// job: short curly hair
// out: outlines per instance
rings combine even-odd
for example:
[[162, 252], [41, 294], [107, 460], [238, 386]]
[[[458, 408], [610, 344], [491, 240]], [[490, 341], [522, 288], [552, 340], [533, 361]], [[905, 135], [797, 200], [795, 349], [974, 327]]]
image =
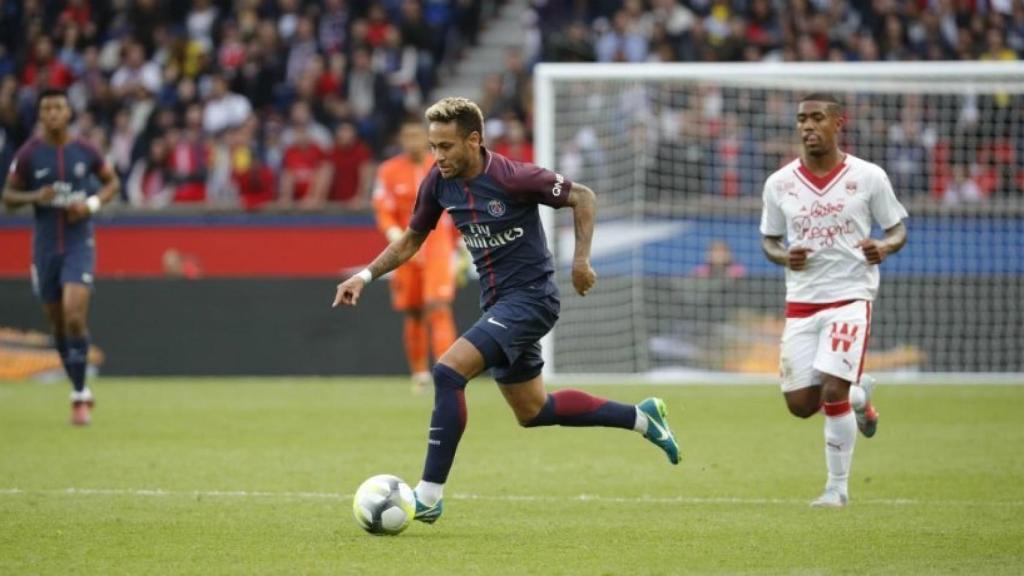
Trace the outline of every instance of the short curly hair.
[[478, 105], [471, 100], [463, 97], [445, 97], [432, 105], [425, 111], [425, 117], [428, 122], [438, 122], [442, 123], [455, 122], [459, 134], [465, 138], [475, 131], [483, 137], [483, 115]]

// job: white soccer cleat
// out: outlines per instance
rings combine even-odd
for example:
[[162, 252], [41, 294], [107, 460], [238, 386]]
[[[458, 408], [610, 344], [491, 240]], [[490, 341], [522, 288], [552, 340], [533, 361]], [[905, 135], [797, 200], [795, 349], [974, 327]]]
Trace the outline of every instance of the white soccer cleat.
[[864, 374], [861, 378], [858, 384], [864, 391], [865, 399], [864, 405], [858, 410], [854, 410], [856, 421], [860, 432], [867, 438], [873, 437], [877, 431], [879, 416], [871, 401], [876, 381], [872, 376]]
[[848, 501], [848, 496], [834, 489], [826, 489], [822, 495], [810, 503], [810, 506], [814, 508], [842, 508], [846, 506]]

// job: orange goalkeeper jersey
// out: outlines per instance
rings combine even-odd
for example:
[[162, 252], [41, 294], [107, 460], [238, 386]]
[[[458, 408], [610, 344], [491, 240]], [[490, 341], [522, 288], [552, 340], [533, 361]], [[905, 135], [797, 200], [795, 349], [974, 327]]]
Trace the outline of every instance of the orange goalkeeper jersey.
[[[393, 226], [403, 231], [407, 228], [415, 205], [420, 182], [424, 179], [435, 162], [429, 154], [421, 162], [415, 162], [407, 154], [401, 154], [383, 162], [379, 166], [373, 194], [373, 205], [379, 230], [384, 233]], [[446, 267], [450, 266], [451, 253], [456, 246], [458, 236], [450, 218], [445, 217], [430, 235], [413, 262], [421, 264], [441, 260]]]

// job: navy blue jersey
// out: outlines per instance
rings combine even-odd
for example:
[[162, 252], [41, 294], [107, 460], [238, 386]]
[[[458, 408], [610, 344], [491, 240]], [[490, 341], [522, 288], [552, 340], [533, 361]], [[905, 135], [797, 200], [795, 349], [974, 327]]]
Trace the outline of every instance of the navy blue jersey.
[[83, 202], [89, 196], [96, 194], [99, 188], [98, 178], [104, 166], [104, 158], [95, 148], [81, 140], [72, 140], [61, 146], [55, 146], [37, 137], [29, 140], [18, 152], [10, 168], [10, 177], [16, 178], [16, 188], [24, 190], [36, 190], [48, 184], [55, 189], [56, 195], [50, 203], [44, 205], [34, 204], [35, 221], [34, 250], [36, 254], [63, 253], [70, 247], [91, 243], [93, 231], [91, 219], [87, 218], [68, 224], [66, 207], [76, 202]]
[[417, 201], [409, 227], [418, 233], [427, 233], [434, 228], [443, 211], [448, 211], [472, 254], [481, 282], [481, 305], [485, 310], [504, 295], [524, 291], [540, 296], [558, 297], [558, 290], [553, 280], [554, 266], [538, 211], [539, 204], [560, 208], [566, 204], [572, 184], [561, 175], [532, 164], [516, 162], [484, 149], [484, 170], [472, 180], [444, 179], [435, 165], [420, 185]]

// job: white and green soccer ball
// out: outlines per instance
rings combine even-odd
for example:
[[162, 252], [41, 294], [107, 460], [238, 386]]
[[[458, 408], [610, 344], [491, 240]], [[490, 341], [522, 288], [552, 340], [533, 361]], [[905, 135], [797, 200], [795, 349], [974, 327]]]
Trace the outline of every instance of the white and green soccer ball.
[[369, 533], [379, 535], [397, 535], [408, 527], [415, 513], [415, 498], [413, 490], [401, 479], [393, 475], [382, 474], [371, 477], [361, 484], [355, 494], [353, 502], [353, 512], [356, 522]]

